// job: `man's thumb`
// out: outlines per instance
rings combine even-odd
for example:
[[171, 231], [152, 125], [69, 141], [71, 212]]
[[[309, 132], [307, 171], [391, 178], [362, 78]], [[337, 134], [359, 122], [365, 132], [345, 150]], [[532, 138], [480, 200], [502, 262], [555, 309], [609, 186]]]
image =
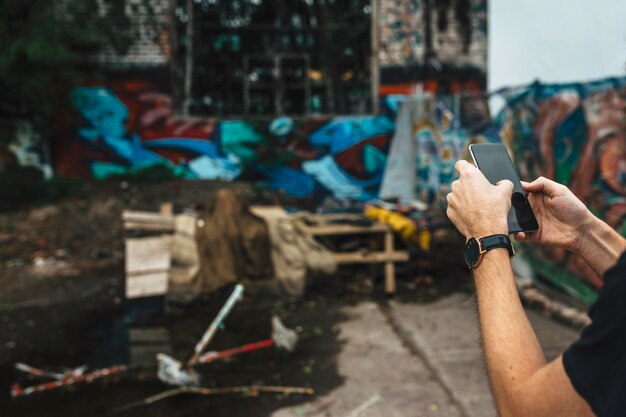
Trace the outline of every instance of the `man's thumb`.
[[509, 180], [501, 180], [495, 185], [499, 188], [503, 189], [504, 192], [505, 190], [508, 194], [512, 194], [514, 187], [513, 183]]

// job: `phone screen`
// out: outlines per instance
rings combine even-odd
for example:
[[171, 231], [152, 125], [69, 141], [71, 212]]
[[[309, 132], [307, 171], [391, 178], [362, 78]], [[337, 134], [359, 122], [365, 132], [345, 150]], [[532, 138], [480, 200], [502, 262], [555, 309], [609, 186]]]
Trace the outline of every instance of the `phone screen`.
[[516, 170], [510, 158], [505, 146], [501, 144], [475, 144], [470, 146], [470, 152], [476, 165], [490, 182], [495, 185], [502, 180], [510, 180], [514, 186], [512, 197], [512, 204], [511, 209], [508, 214], [508, 222], [509, 234], [520, 232], [530, 232], [538, 230], [538, 224], [522, 187]]

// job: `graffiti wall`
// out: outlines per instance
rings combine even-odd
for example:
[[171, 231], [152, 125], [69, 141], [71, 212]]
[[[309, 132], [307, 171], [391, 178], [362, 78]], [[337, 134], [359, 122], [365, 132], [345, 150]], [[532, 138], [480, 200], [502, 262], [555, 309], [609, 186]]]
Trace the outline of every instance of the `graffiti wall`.
[[[312, 117], [300, 120], [282, 117], [271, 120], [218, 120], [198, 118], [182, 119], [174, 116], [170, 97], [144, 82], [127, 82], [104, 87], [85, 87], [74, 90], [73, 102], [81, 121], [78, 128], [59, 139], [56, 169], [57, 174], [101, 179], [129, 175], [149, 175], [155, 171], [173, 178], [234, 180], [238, 179], [257, 180], [295, 197], [308, 198], [330, 195], [343, 199], [367, 200], [378, 197], [386, 170], [392, 165], [390, 151], [401, 136], [412, 144], [410, 151], [400, 152], [412, 162], [409, 169], [401, 170], [401, 177], [412, 175], [410, 198], [416, 198], [432, 208], [443, 208], [444, 198], [455, 175], [453, 165], [456, 160], [467, 155], [467, 144], [503, 141], [510, 149], [523, 179], [531, 180], [541, 175], [567, 185], [599, 216], [626, 236], [626, 139], [624, 135], [624, 108], [626, 100], [626, 78], [583, 84], [559, 85], [536, 84], [509, 92], [505, 109], [492, 122], [475, 124], [471, 130], [463, 126], [456, 106], [447, 105], [450, 101], [443, 97], [435, 101], [427, 120], [403, 122], [399, 110], [407, 97], [390, 95], [384, 98], [384, 111], [377, 115], [353, 117]], [[526, 256], [540, 273], [583, 300], [591, 302], [602, 282], [581, 259], [562, 251], [526, 247]]]
[[[625, 127], [626, 77], [583, 84], [555, 85], [536, 84], [513, 93], [498, 121], [502, 139], [513, 152], [521, 176], [529, 179], [544, 176], [566, 185], [599, 217], [626, 236], [626, 144]], [[560, 250], [543, 248], [527, 247], [525, 252], [535, 269], [571, 293], [588, 302], [595, 300], [595, 289], [602, 287], [602, 281], [582, 259]]]
[[[244, 179], [262, 181], [272, 188], [282, 190], [291, 196], [305, 198], [322, 195], [330, 195], [344, 199], [367, 200], [377, 197], [386, 167], [390, 143], [395, 132], [399, 104], [407, 97], [401, 96], [384, 97], [384, 111], [373, 116], [311, 117], [300, 120], [284, 117], [268, 120], [218, 120], [203, 118], [181, 118], [173, 115], [171, 97], [155, 89], [151, 84], [143, 82], [126, 82], [109, 86], [84, 87], [73, 90], [73, 103], [80, 120], [80, 127], [59, 137], [56, 170], [59, 175], [101, 179], [124, 176], [142, 176], [159, 175], [173, 178], [226, 180]], [[462, 155], [468, 141], [468, 133], [441, 99], [432, 110], [432, 122], [410, 129], [417, 147], [414, 153], [418, 194], [421, 199], [430, 204], [438, 203], [439, 197], [447, 188], [453, 177], [453, 162]]]
[[294, 197], [311, 197], [317, 193], [330, 194], [340, 198], [366, 199], [375, 196], [383, 174], [389, 142], [394, 129], [393, 114], [356, 117], [315, 117], [302, 120], [280, 117], [273, 120], [216, 120], [196, 118], [181, 119], [173, 115], [171, 97], [156, 90], [148, 83], [127, 83], [104, 87], [78, 87], [73, 93], [73, 103], [82, 121], [81, 127], [60, 139], [56, 171], [61, 175], [88, 177], [102, 179], [125, 175], [147, 175], [157, 169], [175, 178], [234, 180], [240, 178], [265, 181], [270, 187], [283, 190]]

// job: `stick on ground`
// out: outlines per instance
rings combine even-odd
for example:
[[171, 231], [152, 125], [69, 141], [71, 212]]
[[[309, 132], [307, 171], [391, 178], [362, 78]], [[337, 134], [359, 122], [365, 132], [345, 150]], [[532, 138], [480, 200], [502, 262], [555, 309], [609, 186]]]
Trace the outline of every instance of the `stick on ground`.
[[195, 394], [209, 396], [209, 395], [232, 394], [246, 394], [255, 396], [262, 392], [267, 393], [279, 393], [285, 395], [295, 394], [314, 395], [314, 389], [307, 387], [271, 386], [239, 386], [235, 387], [213, 388], [189, 387], [183, 387], [165, 391], [138, 401], [113, 409], [108, 415], [116, 414], [143, 406], [149, 405], [167, 398], [182, 394]]

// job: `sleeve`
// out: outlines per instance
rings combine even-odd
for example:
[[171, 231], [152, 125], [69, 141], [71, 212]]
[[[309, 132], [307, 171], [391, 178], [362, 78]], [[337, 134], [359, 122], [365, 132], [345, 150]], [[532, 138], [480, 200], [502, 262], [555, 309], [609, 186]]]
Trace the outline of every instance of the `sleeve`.
[[626, 309], [624, 303], [626, 299], [626, 252], [620, 258], [617, 264], [605, 273], [604, 284], [597, 300], [588, 312], [592, 322], [582, 333], [580, 339], [570, 346], [563, 355], [564, 367], [575, 389], [588, 403], [597, 416], [616, 416], [626, 409]]

